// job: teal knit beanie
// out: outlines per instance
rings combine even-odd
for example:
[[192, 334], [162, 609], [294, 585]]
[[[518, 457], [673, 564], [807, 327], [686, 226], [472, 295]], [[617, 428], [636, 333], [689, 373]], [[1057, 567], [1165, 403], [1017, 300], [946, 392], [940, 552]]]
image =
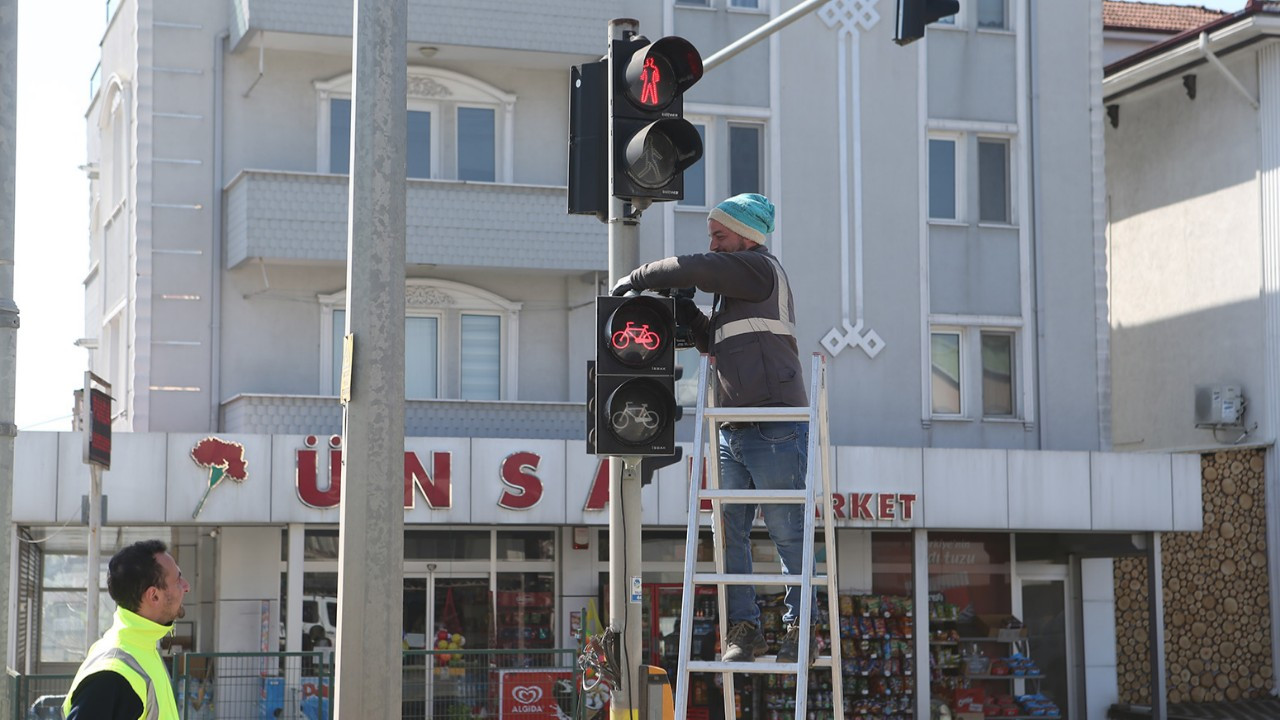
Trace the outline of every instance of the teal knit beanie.
[[774, 219], [775, 207], [766, 196], [754, 193], [746, 193], [728, 198], [715, 207], [709, 214], [709, 219], [718, 221], [730, 230], [748, 239], [760, 244], [766, 244], [766, 236], [774, 230]]

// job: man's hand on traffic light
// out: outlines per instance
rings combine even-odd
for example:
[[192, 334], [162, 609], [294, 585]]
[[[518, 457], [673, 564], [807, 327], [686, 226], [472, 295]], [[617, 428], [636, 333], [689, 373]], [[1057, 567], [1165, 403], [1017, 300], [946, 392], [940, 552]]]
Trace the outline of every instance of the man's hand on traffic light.
[[611, 293], [614, 296], [623, 296], [633, 291], [633, 289], [629, 276], [620, 279], [613, 287]]

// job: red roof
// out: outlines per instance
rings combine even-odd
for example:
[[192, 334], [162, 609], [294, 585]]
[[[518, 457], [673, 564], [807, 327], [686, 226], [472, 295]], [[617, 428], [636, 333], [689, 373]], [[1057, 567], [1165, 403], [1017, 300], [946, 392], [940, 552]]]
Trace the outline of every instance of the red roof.
[[[1197, 28], [1222, 17], [1228, 13], [1197, 6], [1168, 5], [1152, 2], [1133, 2], [1121, 0], [1103, 0], [1103, 20], [1105, 29], [1143, 31], [1165, 33], [1178, 33]], [[1241, 6], [1245, 5], [1245, 0], [1240, 0]]]

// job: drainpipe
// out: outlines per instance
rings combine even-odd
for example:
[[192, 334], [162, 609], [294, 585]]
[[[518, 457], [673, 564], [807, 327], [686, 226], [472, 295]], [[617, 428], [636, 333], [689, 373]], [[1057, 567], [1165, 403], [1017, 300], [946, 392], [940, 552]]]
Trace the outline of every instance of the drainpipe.
[[214, 74], [212, 174], [213, 195], [211, 204], [213, 219], [212, 230], [211, 266], [210, 380], [209, 384], [210, 400], [209, 431], [220, 432], [220, 346], [221, 307], [222, 281], [221, 273], [222, 257], [223, 197], [222, 186], [223, 164], [223, 99], [224, 51], [229, 32], [225, 30], [215, 37], [213, 70]]

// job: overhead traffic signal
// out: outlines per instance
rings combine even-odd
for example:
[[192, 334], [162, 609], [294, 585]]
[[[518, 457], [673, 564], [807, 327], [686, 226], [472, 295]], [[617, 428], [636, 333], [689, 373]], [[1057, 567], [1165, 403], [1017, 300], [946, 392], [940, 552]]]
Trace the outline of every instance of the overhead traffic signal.
[[941, 19], [956, 14], [960, 8], [959, 0], [897, 0], [897, 19], [894, 40], [898, 45], [906, 45], [924, 36], [925, 26]]
[[702, 57], [690, 42], [680, 37], [668, 36], [652, 42], [638, 35], [625, 40], [613, 40], [609, 56], [609, 180], [611, 196], [633, 202], [637, 199], [664, 201], [683, 199], [683, 171], [701, 158], [703, 153], [702, 140], [695, 127], [683, 118], [683, 93], [703, 76]]
[[598, 455], [633, 456], [666, 456], [676, 453], [674, 426], [682, 412], [675, 399], [675, 382], [677, 375], [674, 350], [675, 324], [673, 300], [641, 294], [629, 297], [600, 296], [596, 303], [596, 360], [594, 366], [594, 382], [588, 379], [588, 451]]

